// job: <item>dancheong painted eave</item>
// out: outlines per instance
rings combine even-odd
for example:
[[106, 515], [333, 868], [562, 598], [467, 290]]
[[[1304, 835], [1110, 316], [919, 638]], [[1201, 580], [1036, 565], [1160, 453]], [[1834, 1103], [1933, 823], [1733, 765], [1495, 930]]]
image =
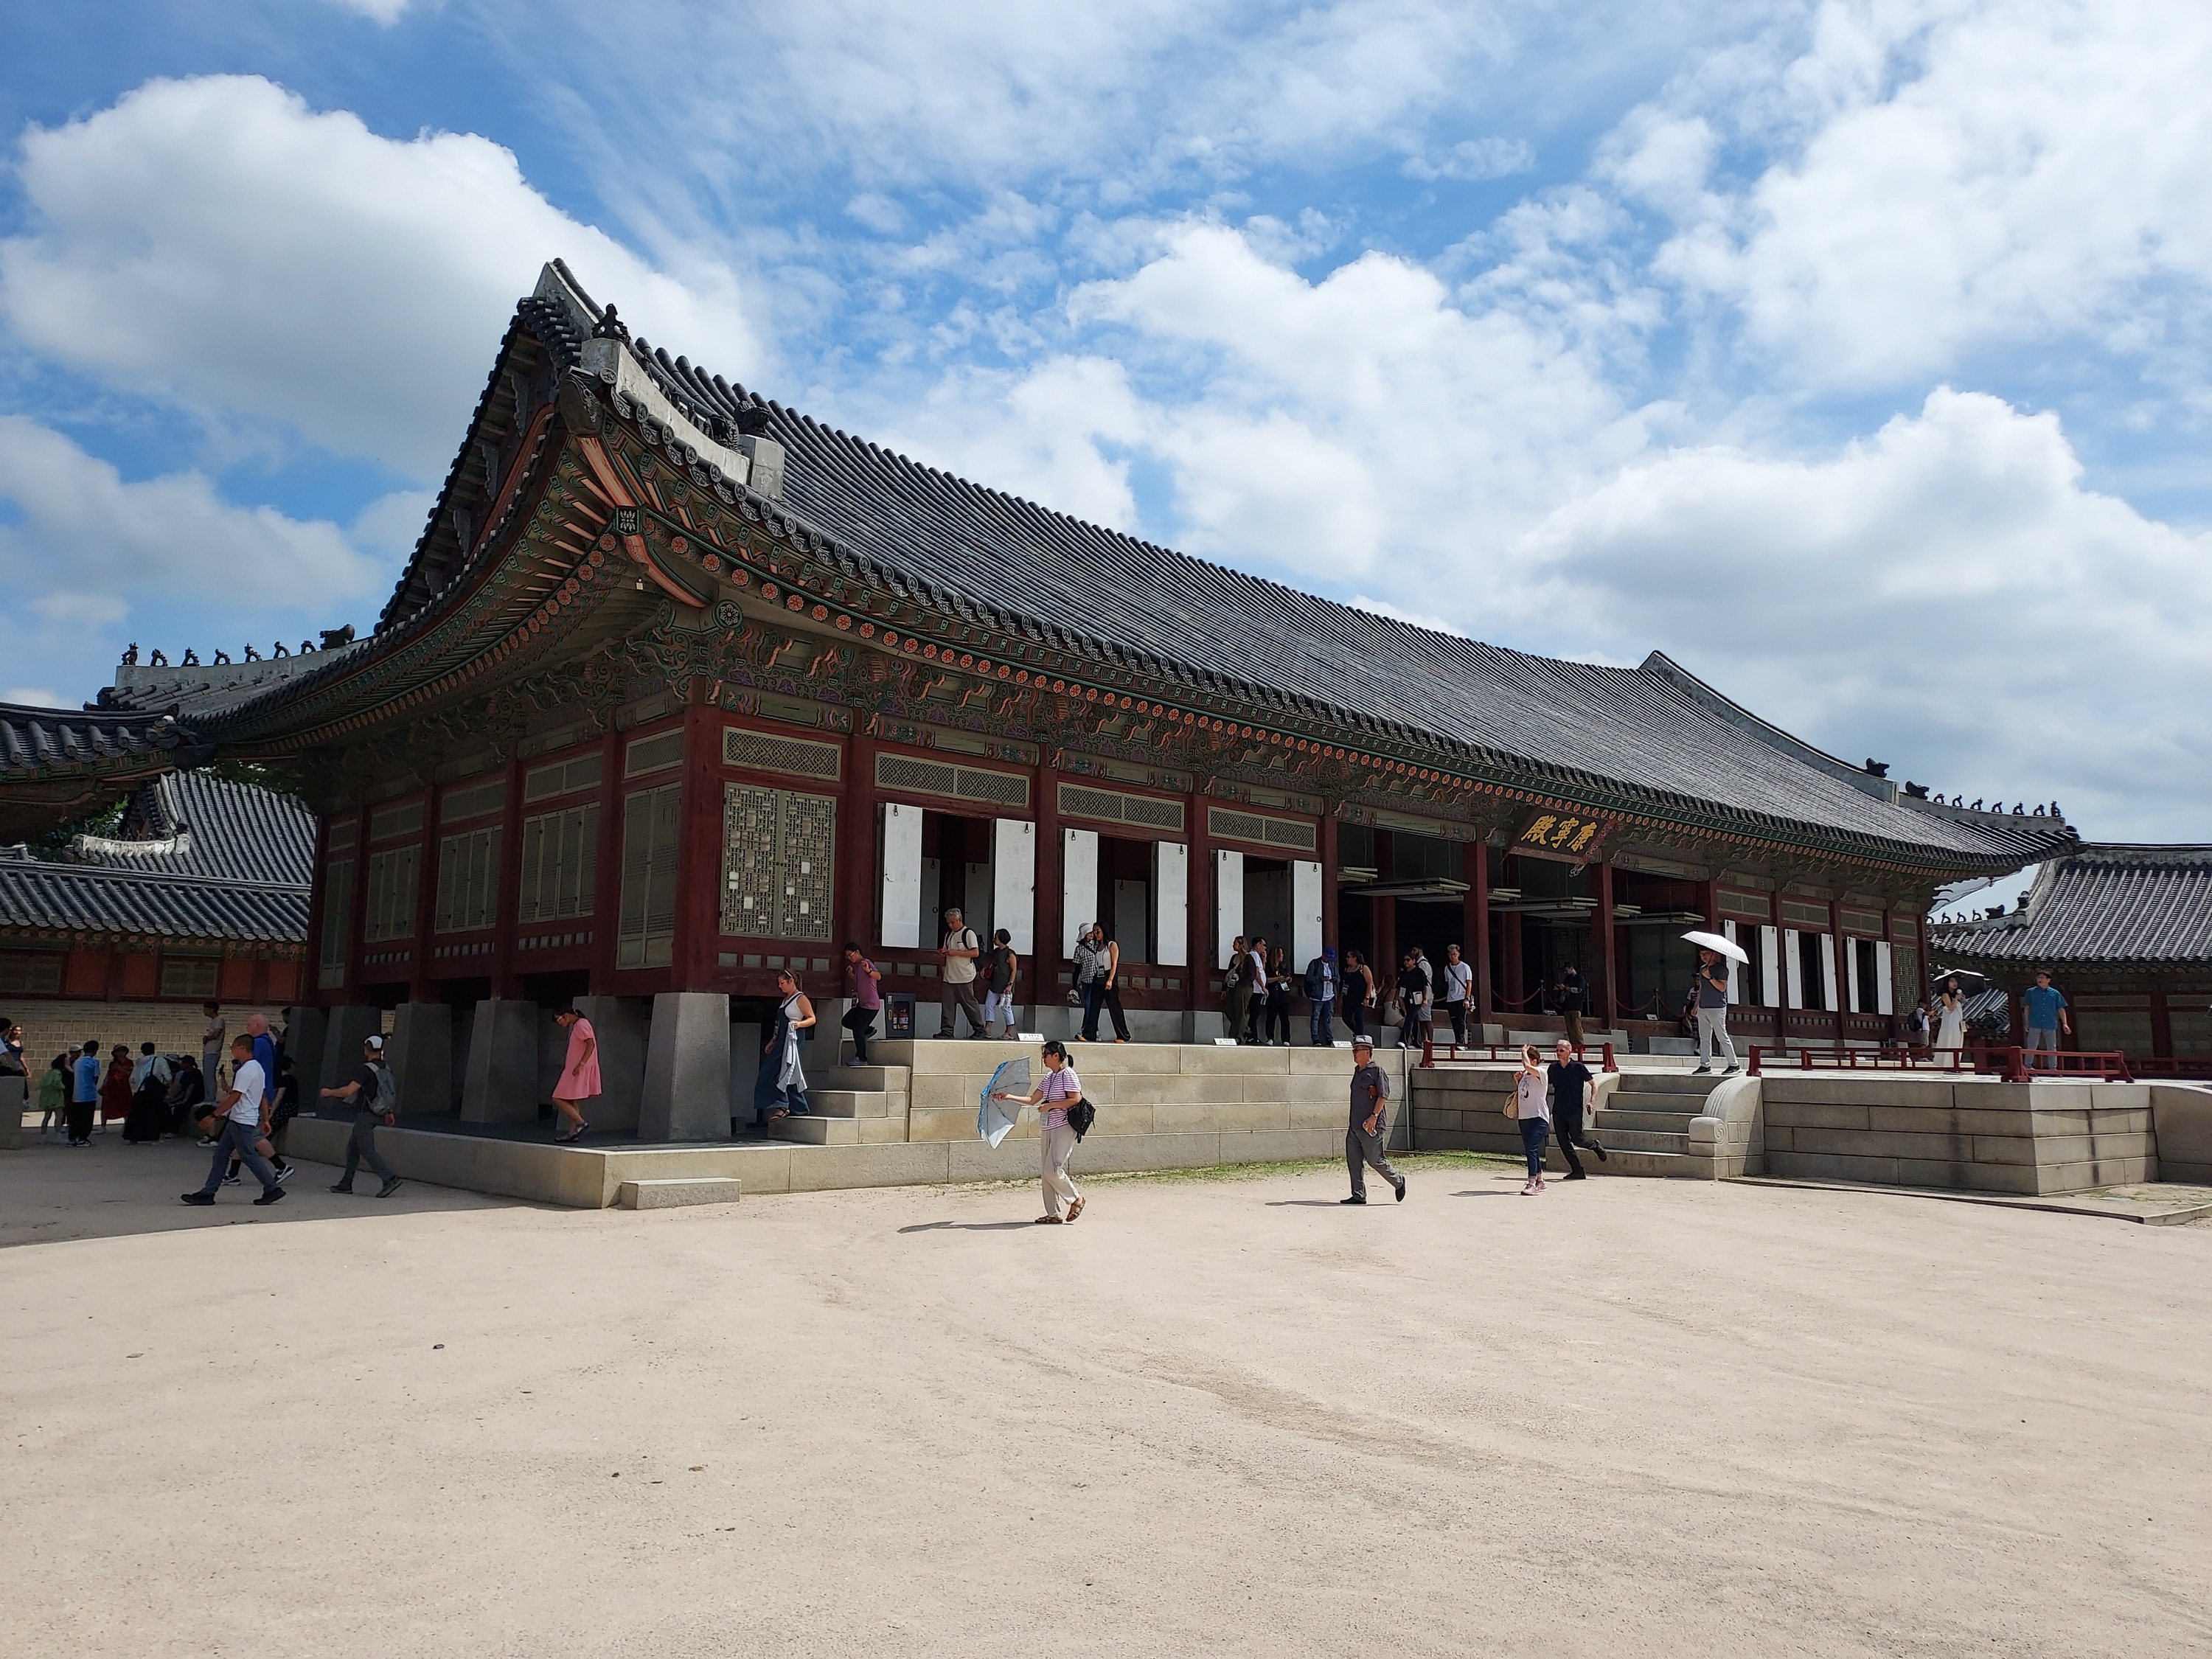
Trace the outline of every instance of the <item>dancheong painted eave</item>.
[[[1139, 541], [913, 462], [627, 337], [556, 261], [516, 311], [437, 507], [371, 639], [256, 696], [198, 714], [190, 696], [171, 696], [225, 750], [276, 757], [343, 742], [513, 684], [600, 644], [723, 605], [775, 620], [860, 649], [922, 653], [952, 675], [988, 673], [1094, 705], [1108, 700], [1171, 725], [1219, 730], [1340, 762], [1347, 789], [1403, 793], [1437, 811], [1474, 792], [1615, 815], [1684, 832], [1842, 855], [1941, 877], [2007, 870], [2060, 854], [2078, 839], [2058, 817], [1933, 808], [1751, 715], [1658, 653], [1632, 669], [1538, 657], [1414, 627]], [[781, 447], [780, 490], [763, 495], [726, 468], [745, 434]], [[640, 471], [675, 485], [690, 507], [665, 500]], [[621, 494], [636, 521], [617, 536]]]

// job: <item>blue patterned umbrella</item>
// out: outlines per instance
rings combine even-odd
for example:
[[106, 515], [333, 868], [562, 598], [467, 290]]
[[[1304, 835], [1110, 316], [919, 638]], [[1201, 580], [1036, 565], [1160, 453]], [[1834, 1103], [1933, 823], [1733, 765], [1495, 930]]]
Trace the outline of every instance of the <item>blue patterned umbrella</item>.
[[1013, 1127], [1021, 1108], [1018, 1101], [1000, 1101], [994, 1097], [1005, 1092], [1025, 1100], [1032, 1087], [1030, 1060], [1024, 1057], [1000, 1064], [982, 1091], [979, 1105], [978, 1135], [996, 1149]]

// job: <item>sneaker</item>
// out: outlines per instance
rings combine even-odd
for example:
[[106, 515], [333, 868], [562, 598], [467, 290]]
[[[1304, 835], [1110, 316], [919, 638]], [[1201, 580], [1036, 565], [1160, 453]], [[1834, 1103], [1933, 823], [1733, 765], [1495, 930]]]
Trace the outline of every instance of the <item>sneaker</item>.
[[1578, 1181], [1587, 1179], [1587, 1174], [1583, 1171], [1571, 1172], [1563, 1178], [1567, 1181]]
[[333, 1194], [351, 1194], [354, 1189], [350, 1182], [343, 1182], [331, 1185], [327, 1190]]
[[1407, 1194], [1407, 1183], [1404, 1177], [1401, 1177], [1396, 1182], [1395, 1190], [1395, 1200], [1403, 1203]]
[[1701, 1065], [1692, 1069], [1691, 1075], [1706, 1075], [1711, 1074], [1711, 1067], [1707, 1065]]
[[204, 1192], [194, 1191], [180, 1194], [182, 1202], [189, 1206], [207, 1206], [214, 1205], [216, 1201], [214, 1195]]
[[271, 1187], [252, 1201], [256, 1206], [264, 1206], [272, 1205], [284, 1199], [286, 1194], [282, 1187]]
[[1363, 1194], [1355, 1194], [1340, 1200], [1340, 1205], [1355, 1206], [1364, 1206], [1368, 1201]]
[[1601, 1164], [1607, 1160], [1607, 1153], [1601, 1145], [1592, 1141], [1588, 1144], [1588, 1149], [1592, 1151]]
[[1131, 1039], [1127, 1036], [1118, 1036], [1115, 1040], [1117, 1043], [1125, 1044], [1130, 1042]]
[[1740, 1065], [1731, 1064], [1724, 1068], [1723, 1075], [1735, 1075], [1741, 1070]]
[[198, 1139], [197, 1143], [198, 1147], [201, 1149], [208, 1149], [212, 1147], [216, 1144], [214, 1138], [203, 1135]]
[[288, 1164], [277, 1167], [275, 1172], [276, 1182], [280, 1185], [289, 1179], [295, 1172], [295, 1167]]
[[222, 1184], [226, 1186], [238, 1186], [241, 1184], [241, 1176], [237, 1174], [228, 1174], [223, 1178]]
[[376, 1196], [380, 1199], [387, 1198], [398, 1189], [403, 1183], [399, 1177], [394, 1176], [385, 1181]]

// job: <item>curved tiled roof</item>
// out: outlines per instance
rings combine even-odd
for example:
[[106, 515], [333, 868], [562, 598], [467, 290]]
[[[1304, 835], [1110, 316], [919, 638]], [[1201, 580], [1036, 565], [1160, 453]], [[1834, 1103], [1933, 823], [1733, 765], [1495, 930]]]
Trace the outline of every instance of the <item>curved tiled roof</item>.
[[[1561, 793], [1596, 805], [1736, 823], [1803, 839], [1868, 843], [1918, 863], [1959, 870], [2011, 869], [2070, 848], [2076, 839], [2061, 818], [1952, 811], [1913, 799], [1757, 720], [1656, 653], [1638, 669], [1536, 657], [1407, 624], [1191, 557], [944, 473], [773, 403], [638, 341], [633, 354], [680, 414], [707, 433], [767, 426], [787, 453], [781, 495], [771, 500], [732, 486], [746, 509], [830, 561], [933, 608], [1107, 662], [1133, 665], [1250, 705], [1377, 733], [1409, 753], [1448, 747], [1516, 786]], [[367, 647], [210, 718], [219, 736], [261, 740], [323, 684], [374, 665], [442, 617], [486, 539], [492, 479], [484, 455], [518, 432], [516, 388], [525, 375], [576, 368], [598, 307], [556, 260], [520, 307], [431, 524]]]
[[171, 774], [142, 787], [134, 796], [119, 838], [77, 836], [69, 855], [74, 862], [142, 872], [211, 877], [303, 889], [311, 884], [317, 828], [314, 816], [296, 798], [228, 780], [204, 770]]
[[1965, 960], [2031, 965], [2040, 963], [2212, 963], [2212, 845], [2092, 844], [2044, 866], [2019, 912], [1988, 921], [1929, 928], [1931, 947]]
[[149, 874], [35, 860], [12, 848], [0, 856], [0, 927], [154, 938], [295, 945], [304, 940], [307, 930], [308, 890], [303, 886], [272, 887], [264, 884], [173, 874]]
[[[1844, 781], [1856, 769], [1747, 716], [1661, 656], [1635, 669], [1529, 655], [1358, 610], [1109, 530], [932, 468], [768, 400], [787, 459], [778, 508], [882, 569], [963, 599], [978, 613], [1000, 612], [1214, 676], [1493, 753], [1519, 765], [1924, 848], [2025, 863], [2075, 843], [2062, 819], [1931, 812]], [[639, 341], [637, 352], [679, 405], [735, 420], [753, 395]]]
[[142, 712], [72, 711], [0, 703], [0, 781], [70, 769], [109, 769], [138, 763], [167, 765], [179, 750], [191, 750], [197, 743], [191, 732], [167, 715]]

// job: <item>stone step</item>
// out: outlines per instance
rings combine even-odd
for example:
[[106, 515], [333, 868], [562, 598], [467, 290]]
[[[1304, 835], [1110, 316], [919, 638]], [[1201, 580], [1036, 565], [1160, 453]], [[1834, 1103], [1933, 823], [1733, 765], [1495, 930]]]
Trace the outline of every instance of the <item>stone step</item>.
[[1601, 1109], [1665, 1113], [1695, 1116], [1705, 1110], [1707, 1095], [1648, 1091], [1639, 1087], [1618, 1089], [1603, 1097]]
[[1686, 1152], [1691, 1143], [1687, 1133], [1649, 1130], [1604, 1129], [1594, 1136], [1605, 1146], [1608, 1152], [1670, 1153], [1680, 1154]]
[[860, 1091], [834, 1088], [810, 1088], [806, 1097], [814, 1115], [848, 1118], [880, 1118], [893, 1115], [894, 1096], [882, 1091]]
[[911, 1068], [908, 1066], [870, 1064], [866, 1066], [845, 1065], [825, 1068], [817, 1074], [809, 1070], [810, 1085], [827, 1090], [905, 1092], [910, 1091]]
[[1671, 1111], [1616, 1110], [1608, 1107], [1599, 1111], [1592, 1121], [1595, 1133], [1607, 1134], [1625, 1131], [1649, 1131], [1686, 1134], [1688, 1124], [1693, 1114]]
[[[1678, 1152], [1640, 1151], [1616, 1147], [1607, 1139], [1608, 1160], [1600, 1164], [1592, 1153], [1580, 1152], [1585, 1168], [1592, 1176], [1616, 1176], [1711, 1179], [1711, 1171], [1710, 1158]], [[1547, 1174], [1554, 1176], [1566, 1168], [1555, 1146], [1547, 1155]]]
[[804, 1144], [826, 1146], [851, 1146], [861, 1144], [861, 1119], [810, 1114], [789, 1117], [780, 1124], [769, 1127], [767, 1132], [771, 1139]]
[[1633, 1088], [1637, 1092], [1705, 1095], [1725, 1079], [1719, 1072], [1702, 1076], [1682, 1073], [1638, 1071], [1632, 1073], [1623, 1073], [1623, 1087], [1627, 1088], [1632, 1078]]
[[742, 1184], [737, 1177], [679, 1177], [625, 1181], [619, 1185], [617, 1200], [619, 1206], [634, 1210], [660, 1209], [739, 1201]]

